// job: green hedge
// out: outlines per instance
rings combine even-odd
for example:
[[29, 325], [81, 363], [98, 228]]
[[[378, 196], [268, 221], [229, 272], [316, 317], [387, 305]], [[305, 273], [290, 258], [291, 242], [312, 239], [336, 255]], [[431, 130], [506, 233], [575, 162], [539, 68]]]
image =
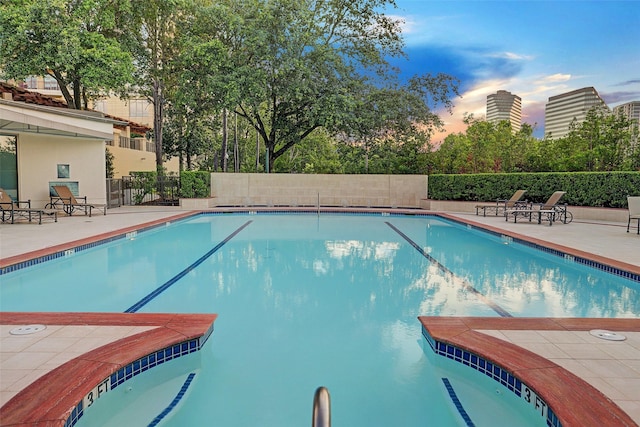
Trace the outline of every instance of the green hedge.
[[211, 172], [205, 171], [182, 171], [180, 176], [181, 178], [181, 197], [186, 198], [205, 198], [210, 197], [210, 180]]
[[640, 172], [583, 172], [561, 173], [526, 173], [488, 174], [430, 175], [428, 181], [428, 195], [431, 200], [489, 201], [509, 198], [516, 190], [521, 189], [528, 190], [524, 197], [529, 201], [538, 202], [545, 202], [554, 191], [566, 191], [563, 201], [571, 205], [578, 206], [627, 208], [627, 195], [640, 195]]

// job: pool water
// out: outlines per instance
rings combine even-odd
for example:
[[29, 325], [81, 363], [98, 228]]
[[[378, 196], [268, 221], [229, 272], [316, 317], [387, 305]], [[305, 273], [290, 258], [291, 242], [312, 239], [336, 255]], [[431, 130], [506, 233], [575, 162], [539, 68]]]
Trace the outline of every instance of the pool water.
[[[350, 426], [391, 425], [463, 425], [442, 387], [443, 372], [424, 349], [418, 315], [575, 317], [636, 317], [640, 311], [639, 284], [436, 217], [401, 216], [232, 214], [198, 216], [2, 276], [0, 290], [0, 310], [9, 311], [209, 312], [218, 314], [213, 335], [201, 353], [202, 363], [186, 398], [163, 425], [270, 426], [310, 425], [312, 396], [318, 386], [328, 387], [332, 397], [332, 424]], [[497, 408], [471, 404], [473, 421], [482, 426], [487, 414], [498, 413], [522, 426], [525, 418], [517, 407], [500, 403], [500, 399], [489, 399]], [[452, 375], [454, 387], [470, 389]], [[488, 400], [478, 394], [466, 402]]]

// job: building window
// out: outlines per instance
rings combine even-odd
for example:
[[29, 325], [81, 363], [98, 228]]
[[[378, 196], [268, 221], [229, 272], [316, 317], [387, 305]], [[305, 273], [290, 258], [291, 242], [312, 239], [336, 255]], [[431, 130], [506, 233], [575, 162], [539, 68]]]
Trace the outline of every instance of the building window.
[[58, 83], [53, 76], [45, 75], [44, 78], [44, 89], [47, 90], [60, 90]]
[[129, 104], [129, 117], [146, 117], [149, 104], [146, 100], [138, 99], [140, 100], [131, 100]]
[[17, 137], [12, 135], [0, 135], [0, 187], [15, 200], [19, 200], [18, 195], [17, 153]]
[[107, 108], [106, 101], [104, 100], [95, 100], [94, 103], [93, 109], [102, 113], [107, 114]]

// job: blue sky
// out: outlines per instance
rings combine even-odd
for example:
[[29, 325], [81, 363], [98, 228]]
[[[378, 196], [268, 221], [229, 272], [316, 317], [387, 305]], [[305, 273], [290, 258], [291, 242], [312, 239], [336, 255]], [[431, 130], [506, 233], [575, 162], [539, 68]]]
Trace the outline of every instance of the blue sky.
[[610, 107], [630, 101], [640, 100], [640, 0], [616, 1], [526, 1], [396, 0], [398, 8], [388, 10], [387, 14], [403, 20], [403, 31], [409, 60], [393, 60], [405, 75], [446, 73], [460, 79], [461, 98], [455, 98], [453, 115], [442, 111], [441, 116], [446, 122], [447, 132], [434, 137], [434, 141], [442, 140], [447, 133], [464, 131], [463, 116], [467, 112], [483, 118], [486, 113], [486, 96], [501, 89], [522, 97], [523, 121], [536, 126], [535, 135], [542, 138], [544, 130], [544, 108], [549, 97], [592, 85]]

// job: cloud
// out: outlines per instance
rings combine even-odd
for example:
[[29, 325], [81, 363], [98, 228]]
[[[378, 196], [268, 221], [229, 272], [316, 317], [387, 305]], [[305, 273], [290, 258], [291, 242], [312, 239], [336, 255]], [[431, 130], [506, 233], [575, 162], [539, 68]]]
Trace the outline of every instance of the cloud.
[[535, 84], [541, 84], [539, 85], [550, 83], [564, 82], [570, 80], [572, 76], [570, 75], [572, 74], [565, 74], [555, 73], [557, 74], [547, 75], [534, 81]]
[[633, 80], [629, 80], [615, 84], [614, 86], [623, 86], [636, 84], [640, 84], [640, 79], [631, 79]]
[[501, 52], [489, 55], [498, 58], [502, 58], [510, 60], [517, 60], [515, 61], [524, 60], [533, 60], [535, 57], [531, 55], [518, 54], [511, 52]]
[[632, 101], [636, 101], [640, 99], [640, 90], [636, 91], [623, 91], [611, 92], [607, 93], [599, 92], [599, 94], [603, 99], [610, 107], [614, 104], [619, 104]]

